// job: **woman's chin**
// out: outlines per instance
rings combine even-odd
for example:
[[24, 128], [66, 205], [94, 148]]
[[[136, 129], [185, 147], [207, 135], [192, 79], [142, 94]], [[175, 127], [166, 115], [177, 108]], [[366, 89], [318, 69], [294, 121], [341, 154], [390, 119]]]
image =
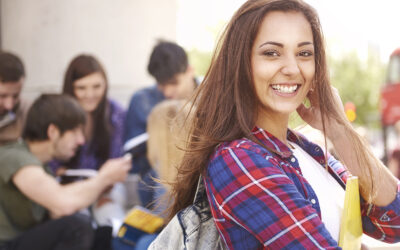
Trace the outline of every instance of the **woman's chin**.
[[87, 113], [91, 113], [91, 112], [95, 111], [96, 107], [95, 105], [83, 105], [82, 107]]

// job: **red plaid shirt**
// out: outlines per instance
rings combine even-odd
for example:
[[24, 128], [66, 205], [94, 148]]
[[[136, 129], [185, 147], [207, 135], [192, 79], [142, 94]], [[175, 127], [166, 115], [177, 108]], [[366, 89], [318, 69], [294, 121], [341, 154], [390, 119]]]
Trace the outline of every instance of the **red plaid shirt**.
[[[245, 138], [222, 144], [218, 147], [211, 159], [204, 180], [214, 219], [221, 236], [230, 249], [340, 249], [325, 227], [321, 220], [321, 215], [318, 198], [308, 182], [303, 176], [297, 160], [287, 146], [266, 131], [260, 128], [255, 128], [252, 133], [264, 144], [269, 148], [274, 149], [277, 153], [272, 153], [259, 145]], [[395, 242], [400, 241], [400, 193], [398, 192], [395, 200], [386, 207], [378, 207], [362, 201], [361, 205], [363, 220], [363, 229], [365, 233], [377, 239], [388, 242]], [[297, 144], [302, 148], [324, 167], [326, 161], [324, 153], [320, 147], [308, 141], [303, 137], [288, 130], [288, 140]], [[343, 165], [332, 157], [328, 157], [328, 170], [331, 174], [340, 184], [344, 185], [348, 175]]]

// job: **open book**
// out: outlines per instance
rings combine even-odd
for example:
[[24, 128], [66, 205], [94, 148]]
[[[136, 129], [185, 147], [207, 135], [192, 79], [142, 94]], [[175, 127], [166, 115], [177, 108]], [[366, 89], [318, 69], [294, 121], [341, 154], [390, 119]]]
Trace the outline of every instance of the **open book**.
[[127, 141], [126, 142], [123, 147], [124, 152], [128, 152], [134, 148], [138, 146], [147, 141], [149, 136], [148, 135], [147, 133], [143, 133], [139, 135], [130, 139]]
[[97, 170], [91, 169], [67, 169], [63, 174], [63, 176], [72, 177], [87, 177], [85, 178], [93, 177], [97, 175]]
[[[126, 142], [123, 146], [123, 150], [127, 153], [123, 156], [127, 158], [130, 153], [129, 152], [129, 151], [147, 141], [148, 139], [148, 133], [144, 133], [132, 138]], [[70, 177], [89, 178], [97, 175], [97, 170], [91, 169], [67, 169], [61, 176]]]
[[[77, 177], [88, 178], [96, 176], [98, 173], [98, 171], [94, 169], [67, 169], [63, 172], [62, 176], [67, 177]], [[131, 157], [131, 155], [130, 153], [126, 153], [123, 157]]]

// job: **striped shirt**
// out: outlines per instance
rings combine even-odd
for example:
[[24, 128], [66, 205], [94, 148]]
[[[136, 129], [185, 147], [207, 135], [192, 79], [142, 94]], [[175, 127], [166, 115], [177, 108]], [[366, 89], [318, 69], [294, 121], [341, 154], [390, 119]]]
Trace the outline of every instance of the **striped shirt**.
[[[319, 202], [313, 189], [303, 176], [297, 160], [290, 149], [283, 143], [263, 129], [256, 127], [253, 131], [254, 136], [271, 150], [265, 148], [245, 138], [220, 144], [210, 160], [204, 180], [214, 220], [222, 238], [230, 249], [340, 249], [322, 222]], [[364, 233], [381, 240], [388, 242], [395, 242], [400, 241], [400, 193], [398, 192], [395, 200], [386, 207], [378, 207], [367, 203], [362, 200], [361, 205]], [[307, 140], [302, 136], [288, 130], [288, 140], [298, 145], [315, 159], [324, 168], [327, 160], [321, 148]], [[330, 156], [327, 163], [329, 172], [343, 187], [348, 175], [347, 171], [340, 162]]]

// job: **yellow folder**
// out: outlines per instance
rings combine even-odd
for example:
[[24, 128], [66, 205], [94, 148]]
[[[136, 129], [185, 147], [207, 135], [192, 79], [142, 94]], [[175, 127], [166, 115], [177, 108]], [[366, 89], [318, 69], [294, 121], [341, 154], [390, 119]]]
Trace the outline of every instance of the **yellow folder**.
[[134, 227], [147, 233], [151, 234], [155, 232], [160, 228], [162, 227], [164, 223], [164, 219], [161, 217], [155, 214], [151, 211], [143, 207], [139, 206], [135, 206], [134, 208], [130, 210], [124, 220], [124, 224], [128, 225], [129, 226]]
[[345, 198], [339, 238], [339, 246], [343, 248], [343, 250], [360, 250], [361, 248], [362, 226], [360, 206], [359, 185], [357, 176], [350, 176], [347, 180], [346, 185]]

